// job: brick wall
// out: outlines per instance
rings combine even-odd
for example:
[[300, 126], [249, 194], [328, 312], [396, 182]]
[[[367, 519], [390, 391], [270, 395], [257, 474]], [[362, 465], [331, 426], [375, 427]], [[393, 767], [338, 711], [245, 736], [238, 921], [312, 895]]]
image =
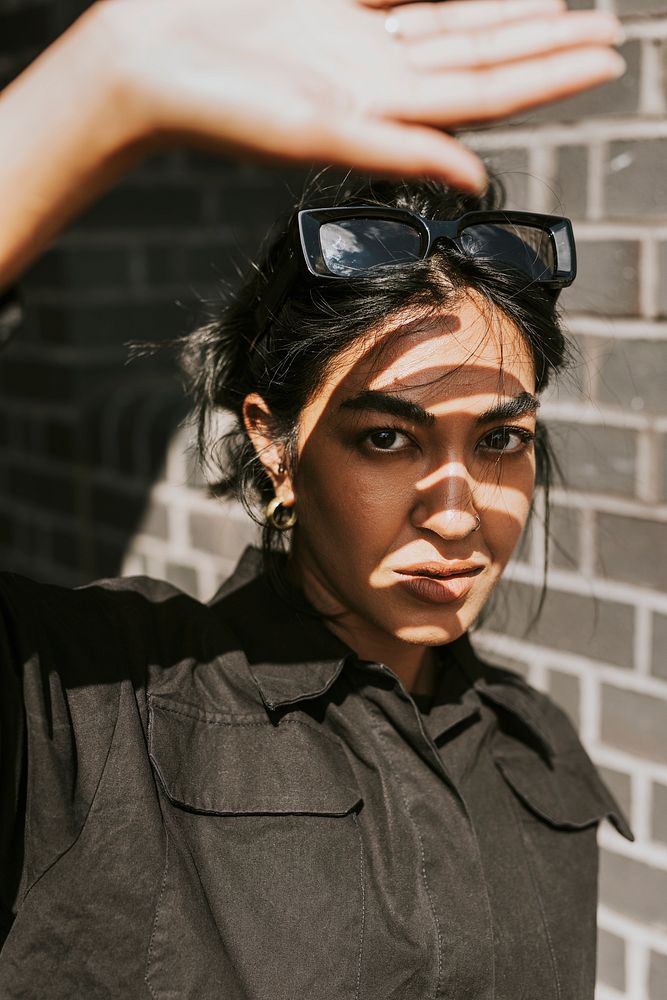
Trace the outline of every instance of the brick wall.
[[[638, 840], [630, 845], [605, 824], [599, 833], [602, 850], [598, 1000], [662, 1000], [667, 994], [667, 490], [667, 351], [667, 8], [665, 0], [616, 0], [626, 24], [628, 75], [612, 85], [468, 137], [504, 175], [514, 206], [572, 215], [580, 250], [580, 278], [563, 299], [578, 358], [571, 373], [543, 404], [567, 478], [554, 494], [552, 567], [548, 600], [538, 627], [524, 633], [540, 579], [543, 528], [538, 517], [477, 643], [500, 661], [511, 662], [565, 706], [629, 816]], [[26, 325], [0, 363], [0, 466], [5, 486], [0, 512], [2, 564], [44, 579], [74, 584], [121, 571], [163, 576], [205, 599], [228, 573], [255, 529], [237, 508], [208, 500], [188, 450], [189, 431], [179, 426], [186, 407], [177, 374], [164, 358], [123, 365], [127, 340], [165, 338], [191, 329], [200, 314], [198, 295], [215, 297], [219, 281], [234, 281], [235, 267], [258, 243], [265, 228], [300, 185], [301, 172], [260, 169], [178, 150], [149, 160], [64, 234], [25, 277]], [[7, 81], [86, 4], [4, 0], [0, 21], [0, 74]]]

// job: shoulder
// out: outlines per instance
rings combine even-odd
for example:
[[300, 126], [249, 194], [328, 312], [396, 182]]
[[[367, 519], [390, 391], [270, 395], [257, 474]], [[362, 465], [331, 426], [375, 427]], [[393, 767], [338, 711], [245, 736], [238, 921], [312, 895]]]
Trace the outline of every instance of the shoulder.
[[494, 688], [502, 688], [511, 693], [518, 703], [540, 726], [553, 754], [564, 753], [577, 748], [584, 748], [577, 728], [571, 716], [549, 693], [532, 685], [524, 675], [515, 670], [486, 663], [487, 675]]
[[167, 582], [145, 577], [108, 578], [75, 589], [37, 582], [16, 574], [0, 573], [0, 639], [8, 650], [11, 660], [24, 664], [35, 654], [64, 679], [81, 680], [81, 672], [96, 678], [104, 673], [109, 679], [142, 669], [148, 663], [174, 662], [181, 658], [197, 656], [206, 642], [210, 612], [207, 606]]
[[534, 687], [517, 671], [484, 662], [484, 683], [480, 693], [488, 697], [509, 714], [510, 720], [503, 718], [492, 749], [495, 761], [504, 778], [519, 798], [537, 815], [564, 829], [583, 828], [607, 817], [625, 838], [634, 839], [625, 815], [600, 775], [568, 713], [547, 693]]

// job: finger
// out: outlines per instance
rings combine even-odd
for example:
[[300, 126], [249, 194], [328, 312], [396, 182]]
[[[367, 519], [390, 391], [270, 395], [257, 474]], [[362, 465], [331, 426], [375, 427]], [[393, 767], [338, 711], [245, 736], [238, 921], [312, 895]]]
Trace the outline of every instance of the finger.
[[403, 4], [391, 8], [386, 12], [392, 23], [394, 33], [402, 39], [411, 39], [436, 35], [444, 31], [460, 31], [490, 26], [522, 19], [562, 12], [565, 8], [564, 0], [452, 0], [452, 2]]
[[576, 46], [614, 44], [621, 40], [620, 24], [614, 16], [603, 12], [576, 11], [567, 14], [517, 22], [487, 30], [445, 34], [403, 44], [407, 62], [411, 67], [425, 70], [466, 68], [492, 66]]
[[347, 115], [336, 121], [329, 121], [324, 136], [312, 135], [312, 146], [308, 152], [311, 158], [376, 173], [410, 177], [423, 176], [437, 177], [449, 184], [465, 191], [478, 192], [486, 188], [487, 176], [481, 160], [457, 140], [446, 134], [424, 126], [389, 122], [380, 119], [358, 118]]
[[493, 119], [527, 109], [536, 105], [570, 96], [580, 91], [618, 77], [625, 71], [625, 63], [619, 54], [606, 48], [586, 46], [487, 69], [447, 72], [411, 80], [409, 84], [402, 80], [401, 91], [392, 102], [390, 112], [400, 118], [449, 126]]

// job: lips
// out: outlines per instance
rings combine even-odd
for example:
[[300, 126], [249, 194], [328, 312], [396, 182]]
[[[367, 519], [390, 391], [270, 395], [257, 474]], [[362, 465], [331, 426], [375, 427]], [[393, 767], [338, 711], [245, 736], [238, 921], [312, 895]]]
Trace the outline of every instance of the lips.
[[397, 574], [413, 577], [426, 577], [434, 579], [448, 579], [452, 577], [473, 576], [481, 572], [483, 568], [480, 564], [467, 562], [450, 562], [445, 564], [433, 562], [426, 563], [395, 570]]
[[396, 570], [399, 586], [413, 598], [422, 603], [441, 605], [454, 604], [465, 599], [474, 586], [475, 579], [485, 567], [475, 563], [460, 561], [462, 562], [437, 563], [431, 562]]

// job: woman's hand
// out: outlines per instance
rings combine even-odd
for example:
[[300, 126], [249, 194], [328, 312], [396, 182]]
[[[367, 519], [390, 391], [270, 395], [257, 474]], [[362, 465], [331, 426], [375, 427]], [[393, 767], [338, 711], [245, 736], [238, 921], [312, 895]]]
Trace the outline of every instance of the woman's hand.
[[99, 0], [0, 94], [0, 204], [0, 291], [20, 274], [65, 224], [147, 153], [178, 142], [262, 159], [335, 163], [382, 173], [437, 176], [462, 189], [477, 189], [486, 181], [481, 161], [442, 129], [494, 119], [575, 92], [618, 75], [624, 63], [610, 48], [618, 38], [619, 24], [610, 14], [565, 11], [561, 0], [471, 0], [393, 5], [367, 0]]
[[573, 93], [619, 75], [624, 63], [609, 47], [619, 39], [619, 23], [613, 16], [597, 12], [567, 12], [561, 0], [486, 0], [392, 5], [373, 0], [194, 0], [109, 0], [98, 9], [116, 54], [118, 74], [133, 95], [137, 130], [159, 142], [186, 142], [273, 158], [341, 163], [370, 170], [410, 175], [430, 173], [468, 190], [484, 185], [484, 173], [479, 159], [440, 129], [489, 120]]

